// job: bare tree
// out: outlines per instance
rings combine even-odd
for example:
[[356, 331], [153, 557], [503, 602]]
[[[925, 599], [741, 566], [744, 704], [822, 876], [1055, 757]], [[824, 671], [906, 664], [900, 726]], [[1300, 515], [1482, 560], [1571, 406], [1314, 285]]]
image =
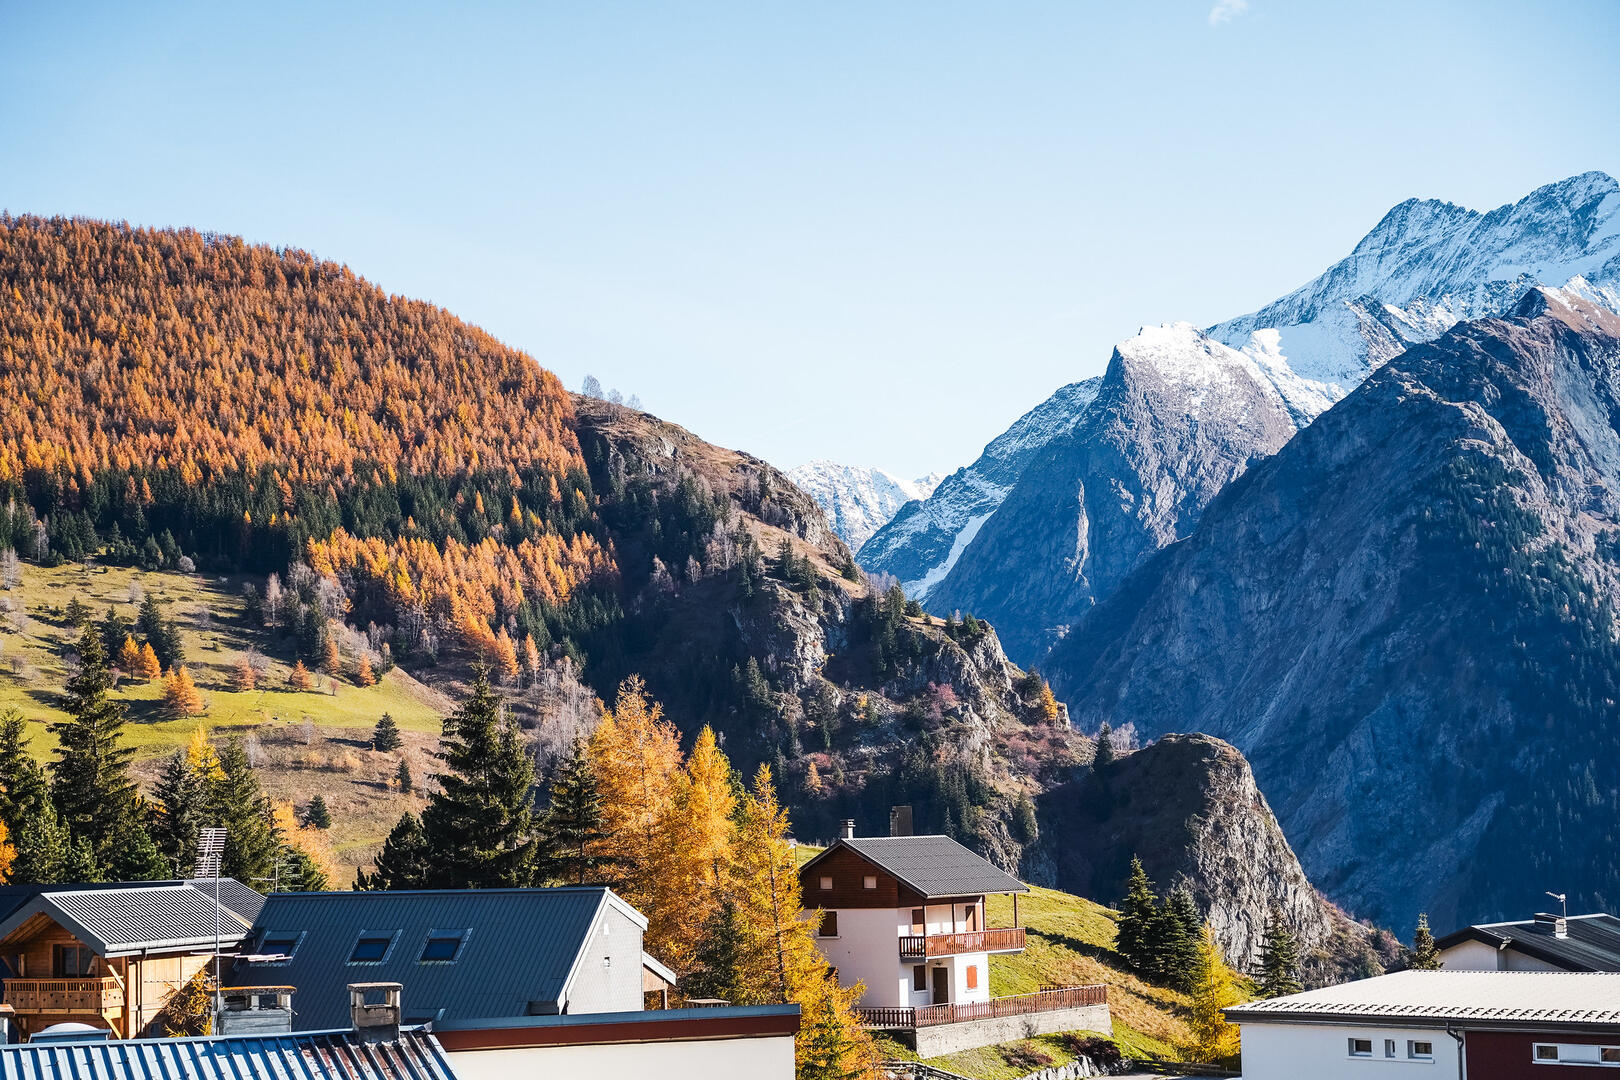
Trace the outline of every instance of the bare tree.
[[18, 587], [22, 584], [23, 569], [21, 561], [17, 553], [13, 548], [8, 547], [0, 551], [0, 588], [10, 589]]
[[263, 605], [264, 615], [266, 624], [273, 627], [278, 625], [284, 601], [283, 590], [279, 574], [272, 572], [267, 579], [264, 591]]
[[598, 379], [592, 374], [587, 374], [584, 378], [582, 386], [582, 393], [586, 396], [600, 399], [604, 397], [602, 385]]

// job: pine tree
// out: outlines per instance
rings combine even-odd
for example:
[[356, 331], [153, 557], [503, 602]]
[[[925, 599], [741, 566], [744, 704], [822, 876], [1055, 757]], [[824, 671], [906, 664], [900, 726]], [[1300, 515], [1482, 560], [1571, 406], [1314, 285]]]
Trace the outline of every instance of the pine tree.
[[1272, 904], [1268, 912], [1268, 919], [1263, 939], [1260, 957], [1254, 975], [1257, 982], [1259, 995], [1265, 999], [1302, 992], [1303, 987], [1299, 977], [1299, 956], [1297, 940], [1288, 925], [1281, 910], [1276, 904]]
[[714, 998], [737, 1004], [748, 995], [743, 981], [746, 950], [745, 931], [740, 921], [736, 904], [728, 895], [723, 895], [704, 924], [697, 940], [691, 968], [681, 982], [681, 987], [687, 998]]
[[322, 671], [334, 680], [342, 675], [342, 664], [341, 653], [336, 633], [329, 633], [325, 637], [322, 648]]
[[1181, 990], [1190, 988], [1198, 960], [1198, 951], [1203, 922], [1191, 892], [1184, 883], [1176, 886], [1167, 897], [1161, 917], [1164, 924], [1162, 954], [1159, 965], [1167, 982]]
[[421, 820], [431, 856], [433, 886], [444, 888], [524, 887], [532, 883], [537, 852], [532, 819], [533, 767], [520, 734], [489, 682], [487, 670], [479, 669], [470, 695], [453, 716], [445, 720], [440, 755], [447, 769], [435, 777], [440, 788], [433, 793]]
[[511, 684], [519, 678], [521, 669], [515, 644], [503, 627], [494, 640], [493, 656], [496, 670], [504, 682]]
[[428, 884], [431, 871], [428, 841], [421, 822], [414, 813], [405, 813], [390, 833], [376, 859], [373, 873], [367, 875], [363, 869], [358, 871], [355, 886], [356, 890], [393, 890], [421, 888]]
[[558, 883], [579, 885], [604, 881], [609, 864], [605, 851], [604, 813], [593, 764], [583, 740], [577, 740], [571, 754], [562, 764], [553, 783], [550, 804], [543, 823], [548, 857], [547, 876]]
[[47, 801], [30, 807], [15, 834], [16, 853], [10, 880], [13, 884], [95, 883], [101, 879], [88, 843], [72, 836], [53, 807]]
[[402, 744], [402, 739], [397, 724], [389, 713], [383, 713], [374, 727], [372, 744], [374, 749], [381, 752], [389, 752], [399, 749]]
[[48, 803], [48, 789], [44, 771], [28, 749], [28, 734], [22, 715], [14, 709], [0, 710], [0, 821], [13, 836], [18, 836], [25, 821]]
[[151, 817], [149, 808], [143, 805], [134, 808], [120, 820], [106, 846], [104, 877], [111, 881], [141, 881], [164, 880], [171, 878], [171, 866], [159, 849], [143, 822]]
[[1407, 967], [1413, 970], [1439, 970], [1442, 966], [1439, 951], [1429, 925], [1426, 913], [1420, 913], [1414, 935], [1412, 952]]
[[59, 742], [52, 770], [51, 796], [68, 830], [102, 856], [105, 843], [134, 803], [136, 786], [128, 770], [135, 751], [122, 744], [126, 708], [108, 696], [112, 680], [100, 639], [94, 629], [87, 626], [78, 639], [79, 671], [66, 685], [68, 719], [50, 725]]
[[67, 627], [76, 630], [81, 630], [91, 624], [91, 611], [83, 602], [79, 594], [74, 594], [65, 610], [64, 616]]
[[395, 776], [396, 781], [402, 793], [409, 794], [413, 791], [414, 786], [412, 773], [409, 764], [408, 759], [402, 756], [399, 761]]
[[227, 840], [222, 865], [225, 874], [251, 885], [255, 879], [270, 879], [273, 875], [279, 845], [271, 825], [271, 809], [248, 758], [246, 750], [240, 738], [233, 736], [226, 740], [219, 751], [220, 778], [208, 786], [208, 803], [205, 816], [206, 824], [227, 829]]
[[178, 875], [187, 874], [196, 862], [196, 843], [200, 829], [206, 825], [209, 796], [207, 780], [190, 761], [186, 752], [177, 750], [165, 765], [152, 791], [156, 806], [152, 829], [152, 837], [159, 851]]
[[182, 665], [171, 670], [164, 680], [164, 698], [166, 706], [171, 714], [176, 717], [184, 717], [198, 715], [206, 711], [207, 706], [186, 667]]
[[1205, 923], [1199, 939], [1198, 961], [1193, 973], [1189, 1022], [1194, 1041], [1189, 1049], [1190, 1060], [1199, 1063], [1222, 1063], [1238, 1053], [1238, 1028], [1226, 1022], [1223, 1010], [1240, 1002], [1240, 993], [1236, 973], [1226, 964], [1214, 939], [1212, 929]]
[[1152, 883], [1147, 877], [1139, 858], [1133, 856], [1126, 895], [1120, 904], [1116, 927], [1116, 950], [1132, 971], [1145, 974], [1153, 968], [1153, 950], [1158, 911]]
[[143, 599], [136, 621], [136, 628], [154, 651], [160, 665], [164, 668], [171, 668], [184, 663], [185, 658], [180, 636], [173, 622], [164, 615], [154, 594], [148, 593]]
[[327, 807], [323, 796], [318, 793], [312, 797], [307, 806], [305, 814], [306, 823], [312, 827], [320, 829], [329, 829], [332, 823], [330, 813]]
[[1095, 739], [1095, 751], [1093, 763], [1093, 771], [1100, 772], [1105, 770], [1115, 761], [1115, 755], [1110, 724], [1104, 722], [1100, 727]]
[[[99, 634], [105, 651], [108, 656], [118, 656], [125, 640], [131, 637], [131, 625], [118, 610], [116, 606], [110, 604], [100, 626]], [[126, 674], [131, 673], [131, 669], [125, 668]]]
[[309, 691], [312, 686], [312, 677], [302, 660], [297, 660], [289, 675], [289, 687], [295, 691]]
[[375, 684], [376, 680], [372, 667], [369, 654], [366, 650], [362, 649], [359, 656], [356, 675], [356, 684], [362, 687], [368, 687]]

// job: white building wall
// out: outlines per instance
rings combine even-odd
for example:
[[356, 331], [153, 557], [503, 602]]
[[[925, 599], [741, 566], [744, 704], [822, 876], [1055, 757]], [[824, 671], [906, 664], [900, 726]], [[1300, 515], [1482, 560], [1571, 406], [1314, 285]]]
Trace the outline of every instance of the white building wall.
[[1500, 950], [1483, 942], [1465, 941], [1442, 951], [1439, 956], [1445, 970], [1504, 970], [1527, 971], [1557, 971], [1563, 969], [1527, 955], [1510, 947]]
[[[1447, 1080], [1458, 1075], [1458, 1044], [1442, 1029], [1388, 1028], [1332, 1025], [1247, 1023], [1240, 1025], [1243, 1080], [1355, 1080], [1398, 1080], [1404, 1076], [1413, 1080]], [[1409, 1040], [1428, 1041], [1434, 1052], [1432, 1060], [1413, 1060], [1407, 1057]], [[1351, 1038], [1371, 1039], [1373, 1057], [1351, 1057], [1348, 1043]], [[1395, 1057], [1385, 1057], [1385, 1039], [1395, 1040]]]
[[656, 1077], [660, 1080], [794, 1080], [794, 1042], [791, 1035], [749, 1038], [663, 1041], [659, 1042], [504, 1049], [446, 1051], [448, 1059], [459, 1080], [608, 1080], [612, 1078]]
[[858, 981], [865, 982], [865, 992], [859, 1004], [863, 1007], [893, 1007], [913, 1004], [911, 965], [901, 963], [899, 957], [899, 937], [910, 932], [909, 912], [896, 909], [847, 909], [837, 909], [838, 937], [817, 937], [817, 943], [830, 965], [838, 969], [839, 982], [847, 987]]

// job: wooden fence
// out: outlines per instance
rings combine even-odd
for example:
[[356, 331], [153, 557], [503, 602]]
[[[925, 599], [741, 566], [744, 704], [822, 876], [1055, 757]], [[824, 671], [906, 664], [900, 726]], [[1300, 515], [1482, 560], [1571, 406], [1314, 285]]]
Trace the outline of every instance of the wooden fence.
[[871, 1028], [908, 1030], [967, 1021], [1016, 1016], [1107, 1003], [1107, 986], [1099, 984], [1060, 988], [1027, 994], [993, 998], [986, 1002], [915, 1007], [858, 1008], [857, 1013], [863, 1025]]

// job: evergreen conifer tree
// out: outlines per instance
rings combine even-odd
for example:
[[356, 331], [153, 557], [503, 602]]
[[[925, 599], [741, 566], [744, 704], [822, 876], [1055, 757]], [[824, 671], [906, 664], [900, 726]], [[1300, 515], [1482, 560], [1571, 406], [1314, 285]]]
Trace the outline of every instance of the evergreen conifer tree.
[[1176, 886], [1167, 897], [1161, 917], [1160, 968], [1165, 982], [1182, 989], [1189, 989], [1198, 960], [1199, 940], [1203, 923], [1190, 890], [1184, 883]]
[[409, 764], [408, 759], [402, 756], [399, 761], [395, 776], [396, 781], [400, 788], [402, 793], [409, 794], [413, 791], [414, 785], [413, 778]]
[[1442, 966], [1439, 951], [1429, 925], [1426, 913], [1420, 913], [1414, 935], [1412, 952], [1408, 967], [1413, 970], [1439, 970]]
[[147, 593], [142, 602], [136, 621], [136, 628], [153, 649], [161, 666], [168, 670], [184, 663], [185, 658], [180, 636], [173, 622], [165, 616], [157, 601], [155, 594]]
[[562, 764], [553, 783], [550, 803], [543, 825], [548, 853], [547, 876], [560, 883], [577, 885], [606, 880], [609, 861], [604, 849], [606, 838], [602, 804], [593, 763], [582, 740], [576, 740], [571, 754]]
[[706, 921], [698, 940], [691, 971], [681, 981], [681, 988], [688, 998], [717, 998], [734, 1004], [745, 998], [747, 989], [744, 983], [745, 932], [739, 918], [736, 903], [727, 895], [722, 897]]
[[396, 722], [389, 713], [384, 712], [374, 727], [372, 744], [375, 750], [382, 752], [390, 752], [399, 748], [402, 744], [402, 739]]
[[252, 885], [255, 879], [268, 879], [273, 876], [279, 845], [271, 824], [270, 809], [241, 739], [234, 736], [226, 740], [218, 753], [221, 776], [209, 786], [205, 824], [226, 828], [227, 838], [222, 865], [225, 874]]
[[168, 760], [152, 790], [156, 806], [151, 832], [158, 849], [178, 876], [188, 874], [196, 862], [196, 846], [199, 830], [206, 825], [209, 799], [208, 783], [188, 759], [186, 752], [177, 750]]
[[126, 711], [122, 704], [108, 697], [112, 679], [98, 633], [88, 625], [79, 637], [79, 672], [67, 683], [66, 719], [50, 725], [59, 742], [52, 770], [51, 797], [70, 833], [87, 842], [99, 857], [105, 857], [103, 847], [134, 804], [136, 785], [128, 770], [135, 751], [121, 743]]
[[82, 629], [91, 622], [91, 611], [83, 602], [80, 596], [75, 594], [71, 599], [64, 613], [66, 625], [71, 628], [77, 630]]
[[1261, 997], [1271, 998], [1300, 992], [1303, 988], [1299, 978], [1299, 956], [1297, 940], [1289, 927], [1281, 910], [1275, 903], [1269, 909], [1258, 966], [1254, 974]]
[[357, 871], [355, 890], [392, 890], [420, 888], [428, 884], [430, 872], [428, 842], [421, 822], [414, 813], [405, 813], [391, 831], [375, 861], [374, 871], [369, 875], [362, 869]]
[[1153, 888], [1138, 857], [1133, 856], [1126, 894], [1120, 904], [1116, 930], [1116, 950], [1131, 970], [1145, 975], [1154, 968], [1154, 945], [1159, 914]]
[[131, 636], [131, 624], [119, 611], [116, 605], [109, 604], [106, 614], [100, 624], [99, 633], [106, 656], [118, 656], [125, 640]]
[[29, 750], [27, 731], [22, 715], [14, 709], [0, 710], [0, 820], [13, 838], [18, 837], [25, 819], [48, 803], [48, 791], [44, 772]]
[[329, 829], [332, 823], [330, 813], [327, 807], [323, 796], [317, 792], [311, 799], [306, 807], [305, 817], [307, 824], [317, 829]]
[[173, 874], [169, 861], [164, 857], [142, 820], [150, 818], [149, 808], [139, 804], [134, 813], [126, 814], [119, 822], [107, 845], [104, 860], [104, 877], [110, 881], [148, 881], [169, 879]]
[[1095, 739], [1095, 751], [1093, 765], [1094, 771], [1101, 772], [1107, 769], [1115, 760], [1115, 755], [1110, 725], [1106, 721], [1101, 724]]
[[479, 669], [470, 695], [453, 716], [445, 720], [440, 755], [447, 769], [435, 777], [439, 785], [421, 819], [432, 862], [431, 884], [440, 888], [519, 887], [531, 885], [535, 870], [536, 846], [532, 818], [533, 767], [515, 723], [505, 713], [502, 701], [490, 685], [487, 669]]

